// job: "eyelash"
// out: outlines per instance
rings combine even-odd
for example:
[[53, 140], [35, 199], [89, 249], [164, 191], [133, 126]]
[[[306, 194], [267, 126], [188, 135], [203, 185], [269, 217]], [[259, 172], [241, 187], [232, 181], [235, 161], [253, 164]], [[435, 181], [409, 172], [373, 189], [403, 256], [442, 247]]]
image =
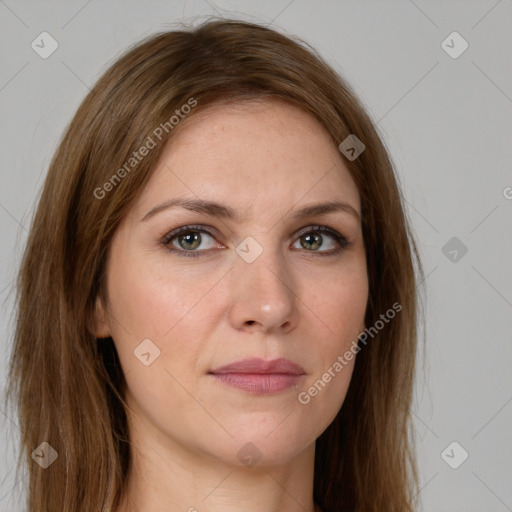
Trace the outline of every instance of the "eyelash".
[[[161, 245], [170, 251], [174, 253], [179, 257], [199, 257], [204, 255], [203, 253], [207, 254], [210, 250], [204, 250], [200, 251], [194, 250], [187, 251], [182, 249], [179, 249], [171, 245], [172, 240], [183, 234], [190, 232], [196, 232], [205, 233], [214, 238], [218, 235], [201, 225], [188, 225], [177, 229], [165, 235], [161, 241]], [[328, 251], [306, 251], [326, 257], [335, 256], [352, 244], [345, 237], [334, 230], [325, 226], [320, 226], [314, 225], [300, 231], [296, 237], [299, 238], [310, 233], [324, 233], [333, 237], [338, 244], [338, 248]]]

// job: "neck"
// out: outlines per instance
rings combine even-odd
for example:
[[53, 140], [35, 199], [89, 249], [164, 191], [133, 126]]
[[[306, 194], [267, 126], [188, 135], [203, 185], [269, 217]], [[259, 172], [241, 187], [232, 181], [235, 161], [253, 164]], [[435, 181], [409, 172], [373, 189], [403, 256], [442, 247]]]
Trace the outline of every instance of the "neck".
[[266, 466], [258, 464], [252, 467], [240, 466], [188, 448], [181, 443], [156, 430], [149, 435], [146, 428], [143, 435], [138, 435], [137, 429], [131, 431], [132, 463], [121, 505], [115, 512], [206, 512], [220, 510], [224, 512], [259, 512], [263, 509], [269, 512], [322, 512], [313, 504], [314, 443], [283, 465]]

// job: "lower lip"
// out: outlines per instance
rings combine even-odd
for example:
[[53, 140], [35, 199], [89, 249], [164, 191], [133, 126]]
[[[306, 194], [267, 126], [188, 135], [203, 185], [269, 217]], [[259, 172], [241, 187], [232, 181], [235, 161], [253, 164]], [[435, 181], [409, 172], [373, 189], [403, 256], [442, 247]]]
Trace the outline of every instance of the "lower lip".
[[303, 375], [279, 374], [258, 374], [236, 373], [222, 373], [220, 374], [212, 374], [216, 379], [227, 385], [249, 392], [257, 394], [269, 394], [281, 392], [296, 385]]

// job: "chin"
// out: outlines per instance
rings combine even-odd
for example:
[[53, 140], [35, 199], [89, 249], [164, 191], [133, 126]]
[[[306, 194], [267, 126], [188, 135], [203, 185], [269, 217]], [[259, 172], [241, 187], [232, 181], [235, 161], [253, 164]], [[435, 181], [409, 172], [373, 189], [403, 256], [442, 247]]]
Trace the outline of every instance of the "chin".
[[285, 429], [277, 435], [277, 430], [260, 429], [254, 428], [250, 431], [229, 431], [234, 437], [218, 442], [212, 442], [216, 447], [215, 453], [210, 454], [215, 458], [229, 465], [234, 465], [238, 467], [273, 467], [287, 464], [305, 449], [315, 443], [314, 439], [306, 440], [303, 432], [301, 438], [297, 438]]

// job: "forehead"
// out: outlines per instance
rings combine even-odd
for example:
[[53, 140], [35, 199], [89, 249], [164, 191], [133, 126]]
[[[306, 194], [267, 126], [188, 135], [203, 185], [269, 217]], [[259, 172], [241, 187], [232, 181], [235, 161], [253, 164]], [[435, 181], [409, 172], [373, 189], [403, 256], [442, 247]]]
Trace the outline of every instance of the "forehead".
[[179, 196], [207, 199], [229, 204], [245, 217], [250, 216], [255, 201], [264, 210], [274, 210], [284, 204], [288, 208], [299, 202], [350, 200], [355, 208], [359, 208], [359, 195], [355, 184], [336, 146], [327, 131], [317, 119], [297, 107], [282, 101], [264, 99], [226, 105], [213, 105], [183, 121], [179, 131], [169, 140], [141, 197], [144, 208], [159, 200], [163, 201]]

